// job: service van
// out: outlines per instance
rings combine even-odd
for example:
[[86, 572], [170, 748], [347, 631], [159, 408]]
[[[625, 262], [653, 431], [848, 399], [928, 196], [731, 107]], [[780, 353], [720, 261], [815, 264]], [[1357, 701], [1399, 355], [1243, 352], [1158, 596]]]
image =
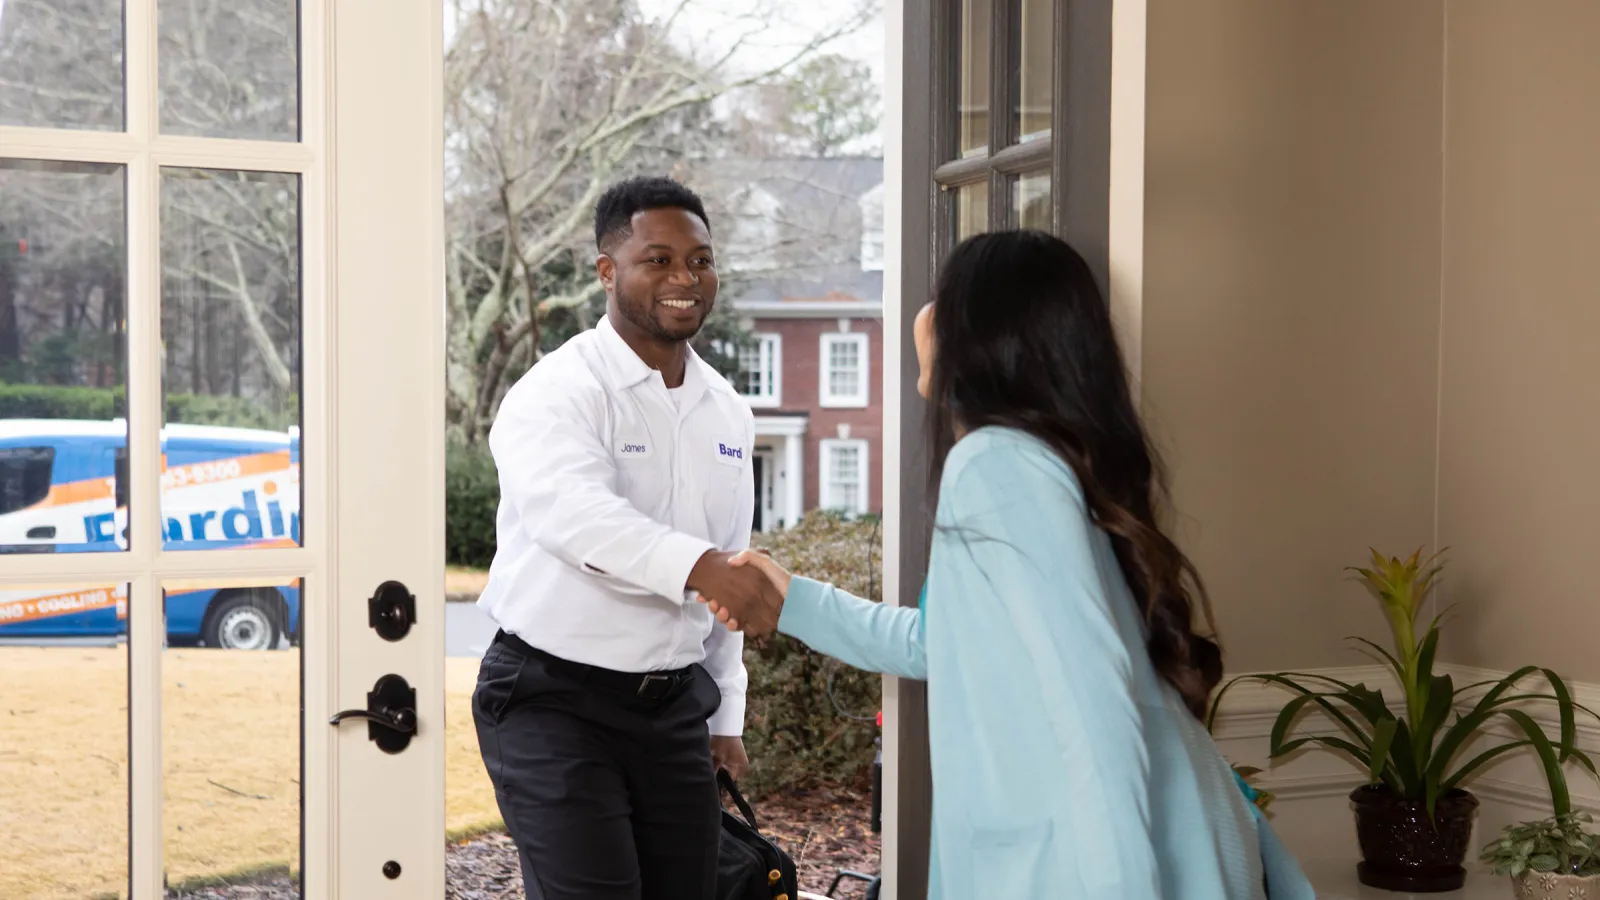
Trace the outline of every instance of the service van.
[[[125, 421], [0, 420], [0, 553], [68, 553], [115, 552], [127, 549], [128, 505], [127, 426]], [[298, 432], [174, 424], [162, 429], [161, 507], [164, 549], [171, 551], [298, 546], [300, 534], [300, 442]], [[165, 629], [170, 643], [241, 649], [270, 649], [299, 639], [300, 593], [298, 584], [264, 585], [257, 581], [208, 579], [204, 582], [165, 582]], [[84, 588], [0, 590], [0, 639], [121, 638], [128, 632], [126, 586]]]

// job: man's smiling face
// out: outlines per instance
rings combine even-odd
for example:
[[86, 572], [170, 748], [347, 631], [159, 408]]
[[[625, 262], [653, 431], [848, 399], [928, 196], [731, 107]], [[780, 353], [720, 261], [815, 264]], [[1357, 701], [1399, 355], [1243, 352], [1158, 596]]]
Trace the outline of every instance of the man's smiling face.
[[710, 234], [705, 222], [692, 212], [677, 208], [643, 210], [632, 216], [630, 233], [603, 252], [597, 268], [610, 300], [625, 323], [641, 337], [664, 343], [680, 343], [692, 339], [700, 330], [715, 304], [718, 282]]

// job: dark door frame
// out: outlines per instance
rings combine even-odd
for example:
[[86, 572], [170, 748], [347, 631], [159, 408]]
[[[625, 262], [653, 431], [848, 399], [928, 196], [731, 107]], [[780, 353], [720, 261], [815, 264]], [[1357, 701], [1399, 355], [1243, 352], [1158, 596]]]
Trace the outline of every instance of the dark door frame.
[[[924, 403], [916, 393], [917, 366], [909, 323], [931, 296], [939, 259], [949, 249], [954, 228], [953, 185], [990, 178], [990, 229], [1009, 227], [1007, 178], [1049, 157], [1055, 230], [1085, 256], [1105, 292], [1111, 267], [1113, 14], [1137, 5], [1139, 14], [1120, 16], [1121, 23], [1143, 25], [1143, 0], [1055, 0], [1052, 52], [1054, 73], [1052, 138], [1047, 142], [1006, 147], [1012, 50], [1003, 50], [1017, 0], [995, 0], [991, 57], [991, 146], [1001, 149], [981, 159], [955, 160], [957, 60], [956, 28], [962, 0], [887, 0], [885, 12], [889, 46], [885, 105], [886, 221], [891, 245], [898, 238], [898, 266], [891, 249], [885, 287], [885, 445], [884, 478], [886, 602], [915, 606], [924, 580], [934, 510], [926, 504], [928, 461], [924, 454]], [[927, 693], [924, 683], [885, 678], [884, 866], [888, 900], [921, 900], [926, 897], [932, 793], [928, 748]], [[1134, 39], [1139, 59], [1118, 61], [1143, 67], [1143, 34]]]

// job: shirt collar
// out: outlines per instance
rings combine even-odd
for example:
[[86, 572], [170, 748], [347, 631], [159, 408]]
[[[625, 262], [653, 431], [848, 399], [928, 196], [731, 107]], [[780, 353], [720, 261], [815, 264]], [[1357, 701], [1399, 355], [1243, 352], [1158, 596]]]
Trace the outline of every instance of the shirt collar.
[[[595, 328], [608, 375], [615, 389], [624, 390], [649, 380], [655, 371], [647, 365], [617, 332], [607, 316], [603, 316]], [[709, 383], [706, 374], [709, 367], [695, 352], [692, 347], [686, 347], [685, 371], [680, 396], [680, 408], [685, 411], [691, 409], [706, 392]]]
[[653, 370], [641, 359], [616, 331], [607, 316], [602, 316], [595, 328], [609, 378], [616, 389], [625, 389], [647, 380]]

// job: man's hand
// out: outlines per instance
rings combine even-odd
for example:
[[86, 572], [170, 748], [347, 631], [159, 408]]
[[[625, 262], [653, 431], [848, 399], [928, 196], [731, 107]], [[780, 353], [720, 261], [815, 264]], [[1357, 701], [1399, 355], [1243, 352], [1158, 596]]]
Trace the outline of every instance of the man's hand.
[[[740, 551], [729, 561], [729, 565], [735, 568], [748, 567], [759, 570], [769, 579], [780, 597], [786, 598], [791, 578], [790, 574], [772, 559], [769, 551], [762, 549]], [[734, 614], [714, 597], [704, 597], [703, 600], [718, 619], [731, 629], [737, 629], [741, 626]], [[779, 610], [780, 614], [782, 606], [780, 602]]]
[[775, 630], [784, 599], [772, 580], [756, 566], [732, 566], [734, 554], [709, 550], [700, 559], [691, 572], [686, 586], [700, 595], [700, 600], [709, 604], [719, 620], [731, 630], [741, 630], [756, 638], [766, 637]]
[[741, 738], [736, 736], [713, 736], [711, 738], [711, 750], [715, 769], [726, 770], [735, 781], [741, 778], [748, 768], [749, 761]]

